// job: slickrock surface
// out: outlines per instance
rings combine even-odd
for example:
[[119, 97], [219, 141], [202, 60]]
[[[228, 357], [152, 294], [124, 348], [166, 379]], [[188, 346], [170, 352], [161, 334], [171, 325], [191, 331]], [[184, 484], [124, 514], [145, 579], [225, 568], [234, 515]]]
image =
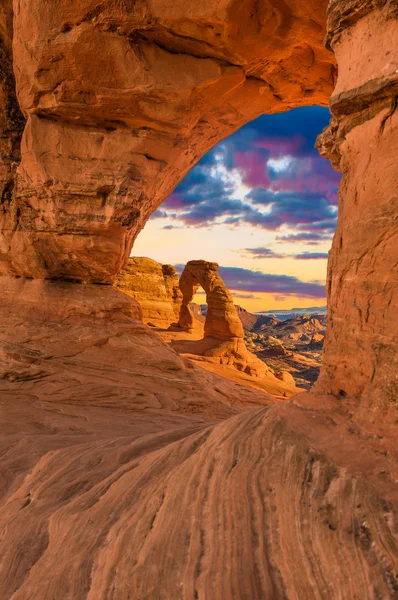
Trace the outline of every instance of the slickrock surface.
[[85, 600], [142, 598], [168, 600], [177, 598], [282, 599], [362, 600], [366, 598], [395, 598], [397, 586], [396, 486], [393, 482], [398, 475], [395, 462], [382, 454], [386, 447], [369, 432], [353, 427], [334, 400], [318, 398], [324, 405], [322, 411], [311, 406], [312, 397], [308, 405], [289, 403], [242, 413], [213, 426], [166, 415], [162, 431], [157, 413], [129, 417], [107, 410], [38, 402], [20, 404], [7, 399], [2, 405], [20, 420], [6, 421], [2, 444], [8, 487], [2, 498], [0, 551], [3, 567], [0, 573], [1, 598], [8, 599]]
[[[229, 356], [221, 357], [217, 355], [213, 358], [205, 354], [213, 346], [213, 342], [204, 336], [204, 324], [196, 321], [194, 330], [189, 332], [173, 326], [165, 330], [156, 330], [163, 340], [181, 356], [211, 372], [246, 386], [261, 390], [278, 400], [284, 400], [304, 389], [303, 387], [297, 387], [294, 381], [290, 380], [283, 381], [275, 370], [269, 367], [266, 360], [264, 364], [265, 370], [260, 378], [256, 372], [253, 376], [247, 372], [238, 369], [236, 365], [236, 355], [231, 361], [231, 345], [229, 349]], [[281, 366], [277, 365], [276, 371], [281, 371]]]
[[93, 405], [129, 411], [156, 409], [178, 410], [183, 413], [206, 413], [207, 417], [224, 417], [234, 413], [251, 403], [263, 405], [273, 401], [269, 396], [235, 385], [227, 380], [215, 377], [181, 358], [152, 331], [141, 323], [141, 312], [137, 302], [110, 286], [86, 285], [2, 277], [1, 282], [2, 294], [0, 328], [1, 355], [0, 370], [0, 393], [8, 392], [47, 402], [56, 401], [82, 405]]
[[181, 294], [178, 284], [178, 278], [175, 268], [170, 265], [163, 265], [151, 259], [143, 257], [130, 257], [126, 266], [121, 272], [116, 283], [116, 287], [136, 300], [142, 308], [143, 322], [159, 327], [167, 327], [178, 320], [179, 311], [181, 303]]
[[206, 294], [207, 310], [204, 328], [204, 338], [197, 345], [193, 344], [190, 351], [194, 354], [201, 354], [221, 364], [233, 365], [240, 370], [254, 376], [262, 377], [267, 374], [271, 374], [271, 370], [261, 361], [247, 350], [244, 340], [244, 330], [233, 301], [232, 296], [218, 273], [219, 264], [202, 260], [194, 260], [188, 262], [181, 275], [179, 282], [180, 289], [182, 293], [182, 302], [180, 310], [179, 326], [189, 332], [194, 330], [195, 318], [191, 307], [191, 303], [199, 287], [202, 287]]

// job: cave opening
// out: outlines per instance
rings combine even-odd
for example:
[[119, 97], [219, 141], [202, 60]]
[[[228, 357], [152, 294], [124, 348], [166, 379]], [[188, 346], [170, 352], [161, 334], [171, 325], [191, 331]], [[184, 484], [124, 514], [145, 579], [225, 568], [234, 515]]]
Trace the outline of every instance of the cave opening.
[[[150, 258], [160, 263], [173, 265], [180, 277], [187, 261], [200, 259], [219, 264], [219, 273], [230, 293], [243, 326], [245, 343], [250, 350], [274, 368], [284, 367], [293, 372], [300, 387], [310, 388], [318, 376], [326, 327], [326, 274], [327, 258], [337, 221], [338, 189], [341, 177], [315, 147], [316, 138], [329, 123], [330, 113], [326, 107], [313, 106], [294, 109], [288, 112], [263, 115], [248, 123], [213, 147], [192, 169], [152, 216], [134, 244], [132, 256]], [[204, 324], [208, 307], [205, 290], [198, 284], [190, 305], [193, 318]]]

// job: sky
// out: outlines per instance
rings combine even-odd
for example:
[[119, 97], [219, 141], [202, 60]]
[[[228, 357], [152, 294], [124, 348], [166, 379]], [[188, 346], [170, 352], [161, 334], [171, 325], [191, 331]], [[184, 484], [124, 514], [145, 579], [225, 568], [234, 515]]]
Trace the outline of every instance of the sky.
[[[315, 106], [296, 109], [288, 112], [262, 116], [251, 122], [215, 146], [192, 168], [185, 178], [152, 216], [137, 239], [131, 254], [135, 256], [145, 256], [180, 267], [191, 259], [203, 259], [219, 263], [219, 273], [231, 291], [236, 303], [251, 311], [303, 308], [326, 305], [325, 286], [327, 259], [337, 221], [337, 194], [340, 176], [314, 147], [316, 137], [329, 122], [329, 109]], [[206, 296], [198, 294], [195, 300], [204, 304]]]

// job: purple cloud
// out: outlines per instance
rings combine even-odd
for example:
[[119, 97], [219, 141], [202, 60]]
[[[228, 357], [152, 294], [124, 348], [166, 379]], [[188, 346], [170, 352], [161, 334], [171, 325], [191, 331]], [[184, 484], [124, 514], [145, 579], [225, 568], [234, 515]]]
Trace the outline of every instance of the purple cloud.
[[324, 259], [324, 260], [328, 258], [328, 253], [318, 253], [304, 252], [304, 253], [293, 255], [294, 258], [298, 260], [319, 259]]
[[268, 248], [256, 247], [258, 248], [247, 248], [240, 251], [244, 254], [252, 255], [250, 256], [255, 259], [270, 258], [285, 258], [285, 254], [279, 254]]
[[258, 293], [268, 293], [286, 296], [297, 296], [303, 298], [326, 298], [326, 293], [325, 286], [317, 282], [305, 282], [293, 276], [269, 274], [237, 267], [220, 267], [219, 270], [220, 275], [229, 289], [241, 292]]
[[330, 234], [322, 234], [310, 232], [302, 232], [304, 233], [290, 234], [282, 236], [276, 236], [277, 243], [304, 243], [308, 245], [317, 245], [321, 243], [328, 242], [334, 237]]
[[[265, 115], [248, 124], [216, 146], [199, 161], [155, 214], [153, 218], [170, 218], [174, 224], [165, 226], [170, 230], [175, 225], [193, 227], [207, 227], [222, 223], [235, 227], [250, 226], [271, 231], [279, 231], [282, 227], [290, 229], [291, 233], [279, 237], [278, 241], [301, 242], [312, 245], [328, 241], [335, 230], [337, 219], [337, 192], [341, 175], [331, 169], [330, 163], [319, 155], [313, 146], [317, 135], [328, 122], [330, 115], [328, 109], [317, 107], [308, 107], [274, 115]], [[243, 197], [239, 179], [250, 191]]]

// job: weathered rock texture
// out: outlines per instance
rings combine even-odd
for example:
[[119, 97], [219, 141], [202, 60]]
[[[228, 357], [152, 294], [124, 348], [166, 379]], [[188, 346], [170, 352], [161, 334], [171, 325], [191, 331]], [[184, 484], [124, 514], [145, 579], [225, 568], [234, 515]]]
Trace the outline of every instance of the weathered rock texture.
[[[12, 201], [15, 182], [15, 172], [20, 160], [20, 142], [25, 123], [24, 119], [17, 101], [12, 56], [12, 29], [13, 13], [11, 0], [4, 0], [0, 8], [0, 231], [0, 272], [8, 269], [8, 245], [5, 241], [4, 232], [6, 225], [10, 221], [10, 217], [15, 220], [15, 207]], [[3, 263], [4, 259], [7, 264]]]
[[397, 402], [397, 212], [395, 159], [397, 150], [397, 3], [392, 0], [331, 0], [328, 41], [339, 62], [339, 81], [331, 103], [334, 119], [320, 144], [343, 174], [339, 224], [330, 260], [328, 285], [329, 319], [324, 368], [317, 389], [334, 395], [309, 394], [270, 408], [247, 409], [270, 401], [260, 392], [235, 385], [184, 361], [139, 321], [138, 303], [110, 286], [41, 281], [44, 277], [111, 284], [127, 258], [133, 239], [148, 217], [197, 159], [221, 138], [260, 113], [327, 101], [334, 71], [329, 52], [322, 48], [326, 3], [303, 0], [210, 0], [203, 4], [176, 0], [76, 2], [41, 0], [15, 1], [13, 55], [18, 99], [26, 120], [17, 175], [21, 121], [16, 107], [11, 68], [11, 3], [6, 0], [0, 7], [1, 64], [1, 272], [35, 279], [3, 277], [0, 308], [1, 376], [0, 597], [5, 600], [125, 600], [129, 598], [205, 600], [288, 599], [356, 600], [396, 598], [398, 587], [398, 461], [396, 440]]
[[207, 419], [229, 416], [246, 407], [246, 402], [263, 405], [273, 401], [267, 396], [249, 389], [246, 396], [243, 388], [219, 377], [215, 377], [181, 358], [154, 332], [143, 324], [141, 309], [136, 301], [110, 286], [73, 284], [68, 283], [2, 277], [0, 281], [2, 289], [0, 331], [0, 399], [5, 393], [26, 399], [29, 403], [39, 401], [84, 406], [111, 407], [127, 412], [165, 408], [182, 413], [205, 413]]
[[398, 4], [390, 1], [372, 2], [368, 1], [344, 3], [335, 0], [330, 4], [328, 42], [337, 57], [339, 72], [336, 88], [331, 98], [332, 124], [317, 141], [319, 148], [343, 174], [340, 194], [338, 226], [328, 264], [328, 325], [323, 365], [317, 390], [332, 393], [343, 398], [347, 396], [362, 397], [364, 418], [385, 418], [392, 423], [397, 423], [398, 373], [398, 194], [398, 109]]
[[162, 271], [165, 284], [166, 292], [172, 304], [174, 315], [178, 321], [182, 299], [182, 294], [179, 287], [179, 279], [175, 267], [171, 265], [166, 264], [162, 266]]
[[[90, 282], [113, 282], [129, 255], [133, 241], [151, 214], [193, 165], [215, 143], [261, 113], [286, 110], [295, 106], [327, 103], [332, 90], [334, 69], [332, 54], [323, 47], [327, 0], [322, 0], [314, 6], [303, 0], [292, 0], [288, 3], [272, 0], [244, 3], [233, 0], [212, 0], [203, 5], [172, 0], [128, 2], [82, 0], [75, 2], [58, 1], [56, 11], [52, 0], [28, 0], [22, 5], [15, 1], [13, 53], [19, 103], [27, 120], [21, 148], [22, 158], [2, 229], [2, 272], [32, 277], [59, 278]], [[4, 11], [10, 24], [10, 11]]]
[[231, 364], [251, 375], [260, 377], [272, 371], [264, 363], [247, 350], [244, 340], [244, 330], [233, 301], [232, 296], [218, 273], [219, 264], [202, 260], [194, 260], [188, 262], [181, 275], [179, 282], [182, 298], [179, 320], [179, 326], [187, 331], [194, 330], [195, 317], [191, 307], [191, 303], [199, 287], [202, 287], [206, 294], [207, 310], [204, 328], [204, 343], [197, 346], [197, 351], [211, 358], [224, 364]]
[[163, 265], [151, 259], [143, 257], [131, 257], [117, 279], [116, 287], [136, 300], [142, 308], [143, 322], [159, 327], [167, 327], [178, 320], [182, 296], [179, 287], [178, 277], [175, 268], [171, 265]]
[[28, 598], [44, 600], [126, 600], [130, 597], [166, 600], [178, 598], [229, 599], [358, 600], [396, 597], [398, 550], [394, 509], [397, 504], [397, 463], [383, 455], [388, 447], [366, 430], [347, 431], [347, 420], [338, 403], [324, 398], [322, 411], [303, 401], [244, 412], [217, 424], [166, 410], [130, 414], [116, 406], [105, 409], [84, 403], [84, 394], [70, 404], [2, 394], [5, 415], [1, 443], [3, 472], [0, 523], [2, 529], [0, 587], [3, 600], [24, 600]]

